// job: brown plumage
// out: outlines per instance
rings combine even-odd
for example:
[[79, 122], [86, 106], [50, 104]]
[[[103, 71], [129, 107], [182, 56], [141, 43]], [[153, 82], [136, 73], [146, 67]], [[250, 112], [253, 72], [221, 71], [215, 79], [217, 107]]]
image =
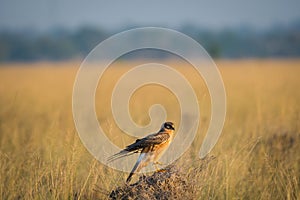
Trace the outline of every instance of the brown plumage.
[[135, 153], [141, 153], [137, 161], [128, 177], [126, 181], [126, 183], [130, 182], [131, 179], [133, 175], [134, 174], [140, 171], [143, 167], [147, 166], [150, 162], [157, 164], [157, 160], [159, 159], [162, 154], [167, 148], [171, 142], [173, 138], [173, 134], [175, 129], [174, 124], [171, 122], [165, 122], [161, 127], [161, 129], [156, 133], [147, 136], [141, 139], [137, 139], [133, 144], [128, 145], [125, 149], [114, 155], [108, 158], [109, 163], [110, 162], [123, 157], [131, 155]]

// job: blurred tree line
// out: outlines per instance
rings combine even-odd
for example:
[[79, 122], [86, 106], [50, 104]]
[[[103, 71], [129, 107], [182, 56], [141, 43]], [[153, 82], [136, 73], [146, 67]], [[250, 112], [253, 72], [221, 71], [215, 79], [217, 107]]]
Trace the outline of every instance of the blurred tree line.
[[[255, 31], [248, 27], [242, 27], [234, 29], [226, 29], [217, 31], [213, 31], [189, 25], [184, 26], [177, 30], [188, 35], [200, 43], [208, 52], [212, 57], [233, 58], [266, 57], [300, 57], [300, 23], [296, 23], [291, 26], [286, 27], [278, 26], [268, 30], [262, 31]], [[23, 32], [4, 31], [0, 32], [0, 61], [15, 61], [56, 60], [63, 60], [81, 58], [85, 57], [96, 45], [114, 33], [106, 30], [90, 27], [83, 27], [74, 31], [58, 29], [54, 31], [43, 33], [37, 33], [33, 31], [21, 31]], [[149, 51], [151, 57], [159, 57], [161, 58], [168, 57], [168, 54], [161, 54], [153, 51]], [[145, 54], [136, 54], [136, 56], [147, 56]], [[133, 54], [130, 58], [135, 57]]]

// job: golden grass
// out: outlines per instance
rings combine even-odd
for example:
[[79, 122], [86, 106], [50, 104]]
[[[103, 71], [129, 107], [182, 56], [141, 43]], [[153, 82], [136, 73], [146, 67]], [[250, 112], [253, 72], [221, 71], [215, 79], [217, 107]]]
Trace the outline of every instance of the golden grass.
[[[214, 199], [300, 199], [300, 92], [300, 60], [251, 60], [231, 61], [222, 60], [217, 62], [225, 83], [227, 95], [227, 115], [223, 133], [211, 154], [217, 157], [204, 169], [196, 171], [200, 161], [197, 158], [198, 149], [209, 123], [210, 101], [205, 85], [195, 77], [193, 71], [184, 63], [167, 62], [173, 65], [191, 81], [199, 100], [201, 115], [199, 134], [192, 146], [177, 163], [189, 175], [193, 190], [186, 194], [189, 198]], [[0, 199], [107, 199], [109, 193], [117, 187], [123, 185], [127, 174], [113, 170], [96, 161], [86, 150], [80, 141], [74, 126], [72, 115], [72, 88], [79, 62], [62, 63], [2, 64], [0, 70]], [[98, 120], [115, 143], [122, 147], [133, 139], [129, 137], [113, 137], [121, 132], [116, 126], [109, 109], [111, 88], [122, 74], [134, 63], [122, 62], [109, 69], [100, 83], [96, 98]], [[138, 123], [143, 125], [149, 122], [148, 109], [154, 103], [162, 103], [168, 112], [168, 118], [180, 123], [178, 113], [179, 107], [175, 97], [170, 97], [171, 101], [165, 101], [162, 94], [154, 97], [150, 94], [161, 94], [168, 90], [155, 86], [146, 86], [135, 93], [130, 103], [130, 107], [133, 119]], [[145, 94], [151, 95], [145, 100]]]

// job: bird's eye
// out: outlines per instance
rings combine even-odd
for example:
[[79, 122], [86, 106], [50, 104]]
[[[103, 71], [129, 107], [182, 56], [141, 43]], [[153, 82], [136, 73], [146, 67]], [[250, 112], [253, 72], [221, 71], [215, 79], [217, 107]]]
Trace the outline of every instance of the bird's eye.
[[167, 129], [172, 129], [172, 126], [168, 124], [166, 124], [165, 127]]
[[165, 123], [164, 126], [165, 129], [171, 130], [175, 130], [173, 124], [169, 123]]

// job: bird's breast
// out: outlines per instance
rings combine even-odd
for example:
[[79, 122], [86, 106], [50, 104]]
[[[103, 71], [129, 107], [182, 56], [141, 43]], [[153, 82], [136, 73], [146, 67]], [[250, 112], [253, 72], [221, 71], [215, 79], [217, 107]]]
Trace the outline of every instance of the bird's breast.
[[158, 151], [158, 153], [161, 149], [161, 151], [165, 149], [170, 145], [171, 141], [170, 139], [160, 144], [154, 145], [151, 150], [152, 151]]

